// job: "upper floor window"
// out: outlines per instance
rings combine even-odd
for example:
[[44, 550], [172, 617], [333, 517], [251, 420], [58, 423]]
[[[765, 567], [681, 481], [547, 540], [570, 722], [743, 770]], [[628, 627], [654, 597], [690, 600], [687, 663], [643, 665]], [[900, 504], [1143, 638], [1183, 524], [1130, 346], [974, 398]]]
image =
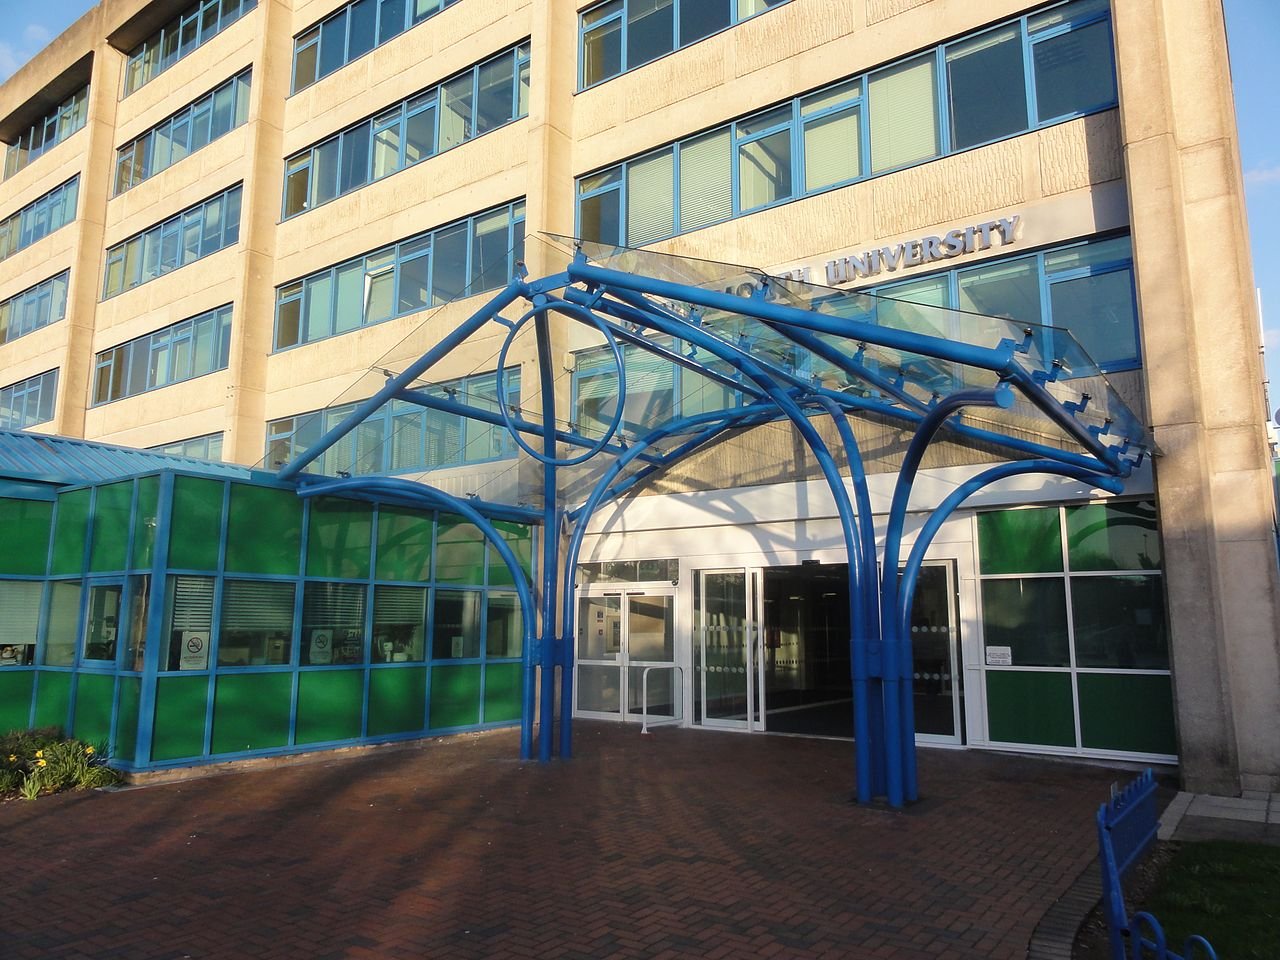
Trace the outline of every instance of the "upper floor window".
[[1074, 0], [833, 85], [578, 179], [578, 234], [588, 240], [636, 246], [984, 144], [1117, 104], [1107, 0]]
[[166, 220], [162, 223], [107, 249], [103, 299], [107, 299], [238, 242], [242, 189], [241, 185], [237, 185]]
[[[514, 457], [518, 449], [505, 427], [403, 401], [394, 401], [379, 408], [366, 420], [326, 452], [309, 470], [330, 475], [346, 472], [357, 475], [388, 474], [486, 462]], [[267, 466], [273, 470], [303, 453], [356, 409], [354, 403], [270, 421], [267, 426]], [[491, 372], [417, 388], [419, 392], [497, 414], [501, 403], [514, 411], [520, 404], [520, 369], [515, 366], [504, 371], [505, 396], [499, 400], [496, 374]]]
[[57, 368], [11, 385], [0, 387], [0, 428], [15, 430], [50, 421], [54, 416], [58, 377]]
[[291, 217], [428, 158], [527, 114], [529, 83], [529, 44], [525, 42], [387, 109], [285, 160], [284, 218]]
[[25, 290], [0, 303], [0, 344], [4, 344], [65, 318], [66, 314], [69, 271], [64, 271], [58, 275]]
[[114, 193], [118, 195], [176, 163], [233, 129], [245, 123], [248, 117], [251, 70], [245, 70], [174, 114], [117, 150]]
[[151, 447], [147, 449], [160, 453], [176, 456], [180, 456], [213, 461], [221, 461], [223, 445], [224, 434], [220, 432]]
[[93, 403], [97, 405], [131, 396], [226, 368], [228, 364], [232, 307], [227, 305], [177, 323], [96, 354]]
[[25, 167], [48, 150], [82, 128], [86, 123], [88, 88], [87, 84], [58, 107], [39, 119], [13, 143], [8, 146], [5, 153], [4, 170], [4, 180]]
[[644, 64], [781, 4], [787, 0], [609, 0], [583, 12], [580, 19], [580, 88], [586, 88]]
[[77, 175], [0, 222], [0, 261], [42, 239], [75, 219], [78, 196], [78, 179]]
[[124, 95], [128, 96], [249, 12], [256, 8], [258, 0], [199, 0], [130, 52], [125, 70]]
[[525, 203], [518, 201], [408, 239], [284, 285], [277, 288], [275, 350], [311, 342], [505, 285], [514, 273], [515, 263], [523, 259]]
[[292, 92], [298, 92], [447, 7], [454, 5], [459, 0], [354, 0], [295, 38]]

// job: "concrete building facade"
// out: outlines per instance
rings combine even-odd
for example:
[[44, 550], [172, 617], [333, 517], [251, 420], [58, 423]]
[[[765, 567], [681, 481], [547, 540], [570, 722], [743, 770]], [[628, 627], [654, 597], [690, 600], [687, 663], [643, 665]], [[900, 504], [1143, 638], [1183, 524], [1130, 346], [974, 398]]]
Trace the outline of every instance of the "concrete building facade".
[[[9, 146], [0, 191], [0, 426], [272, 468], [307, 446], [333, 412], [360, 398], [364, 375], [422, 329], [434, 305], [493, 292], [523, 262], [533, 277], [559, 269], [553, 234], [756, 267], [897, 301], [907, 324], [913, 303], [1070, 329], [1151, 431], [1160, 453], [1112, 500], [1077, 482], [1023, 481], [992, 488], [947, 523], [931, 552], [934, 587], [919, 615], [916, 678], [935, 743], [1177, 762], [1189, 790], [1280, 789], [1280, 586], [1251, 268], [1221, 0], [1031, 3], [1026, 0], [605, 0], [206, 0], [186, 6], [142, 0], [103, 0], [0, 88], [0, 140]], [[842, 562], [833, 506], [790, 431], [772, 423], [731, 438], [600, 514], [588, 539], [580, 590], [577, 714], [635, 720], [645, 709], [643, 667], [661, 667], [668, 713], [691, 725], [840, 734], [840, 654], [819, 653], [841, 625], [817, 619], [838, 591], [822, 574]], [[535, 486], [533, 463], [501, 436], [422, 421], [412, 436], [392, 421], [333, 469], [415, 475], [454, 493], [517, 502]], [[440, 389], [514, 406], [536, 404], [537, 357], [512, 353], [505, 397], [496, 397], [497, 333], [452, 358]], [[610, 391], [598, 374], [599, 341], [565, 327], [556, 401], [584, 428], [608, 420]], [[993, 455], [950, 443], [930, 456], [917, 511], [926, 511]], [[675, 382], [638, 371], [627, 422], [700, 401]], [[871, 488], [881, 513], [906, 441], [871, 422], [858, 428], [878, 446]]]

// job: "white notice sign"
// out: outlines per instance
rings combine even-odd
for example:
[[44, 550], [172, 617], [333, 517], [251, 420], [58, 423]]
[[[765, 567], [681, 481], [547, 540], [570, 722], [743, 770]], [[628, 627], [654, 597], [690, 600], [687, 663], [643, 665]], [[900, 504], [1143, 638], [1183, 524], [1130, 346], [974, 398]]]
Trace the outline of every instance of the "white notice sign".
[[312, 630], [310, 638], [310, 654], [309, 663], [313, 665], [318, 664], [329, 664], [333, 662], [332, 630]]
[[1013, 666], [1012, 648], [1008, 646], [988, 646], [986, 649], [986, 664], [989, 666]]
[[181, 649], [179, 663], [179, 670], [207, 670], [208, 662], [209, 634], [203, 631], [182, 631], [181, 636]]

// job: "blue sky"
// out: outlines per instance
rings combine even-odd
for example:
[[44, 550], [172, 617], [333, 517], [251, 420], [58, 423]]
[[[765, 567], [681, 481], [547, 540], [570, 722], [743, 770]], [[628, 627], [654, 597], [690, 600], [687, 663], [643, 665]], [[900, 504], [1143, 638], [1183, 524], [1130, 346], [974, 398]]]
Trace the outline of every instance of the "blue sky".
[[[1256, 285], [1261, 289], [1270, 375], [1272, 410], [1280, 406], [1280, 270], [1274, 258], [1268, 256], [1267, 225], [1280, 223], [1280, 121], [1275, 105], [1275, 57], [1280, 44], [1280, 4], [1274, 0], [1225, 0], [1243, 167], [1245, 176]], [[0, 0], [0, 21], [9, 25], [0, 39], [0, 82], [94, 4], [86, 0]]]

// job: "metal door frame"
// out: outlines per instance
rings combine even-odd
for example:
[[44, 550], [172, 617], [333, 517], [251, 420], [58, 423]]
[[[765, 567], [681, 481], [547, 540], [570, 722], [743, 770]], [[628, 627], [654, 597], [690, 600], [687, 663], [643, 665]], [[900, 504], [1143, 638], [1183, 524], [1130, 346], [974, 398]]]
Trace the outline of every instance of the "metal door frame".
[[[664, 583], [638, 583], [634, 584], [594, 584], [576, 590], [575, 602], [580, 604], [584, 600], [619, 596], [620, 639], [617, 659], [613, 661], [587, 660], [587, 666], [613, 666], [619, 671], [619, 709], [616, 713], [584, 710], [579, 707], [580, 684], [578, 680], [578, 672], [582, 662], [575, 647], [578, 641], [575, 635], [573, 715], [593, 719], [640, 723], [643, 710], [630, 711], [628, 704], [631, 658], [630, 654], [629, 601], [632, 596], [664, 596], [670, 598], [672, 615], [673, 641], [672, 665], [680, 665], [677, 623], [678, 593], [676, 585]], [[656, 661], [643, 661], [635, 666], [653, 665]], [[677, 695], [683, 700], [684, 692], [682, 688]]]
[[[763, 733], [766, 729], [766, 715], [762, 648], [763, 634], [763, 565], [725, 565], [701, 568], [692, 571], [696, 581], [698, 603], [693, 606], [692, 640], [689, 651], [692, 671], [697, 680], [691, 685], [694, 694], [691, 724], [705, 728]], [[745, 644], [746, 720], [737, 720], [705, 717], [706, 681], [705, 657], [706, 629], [702, 622], [706, 600], [705, 582], [707, 574], [744, 573], [744, 603], [745, 622], [744, 629], [748, 636]]]
[[948, 611], [950, 624], [949, 643], [951, 674], [953, 686], [952, 701], [953, 727], [955, 733], [951, 736], [916, 732], [916, 742], [933, 746], [963, 746], [966, 742], [965, 732], [966, 728], [963, 706], [964, 677], [961, 644], [961, 631], [958, 562], [954, 557], [941, 557], [923, 560], [922, 567], [943, 567], [946, 572]]

